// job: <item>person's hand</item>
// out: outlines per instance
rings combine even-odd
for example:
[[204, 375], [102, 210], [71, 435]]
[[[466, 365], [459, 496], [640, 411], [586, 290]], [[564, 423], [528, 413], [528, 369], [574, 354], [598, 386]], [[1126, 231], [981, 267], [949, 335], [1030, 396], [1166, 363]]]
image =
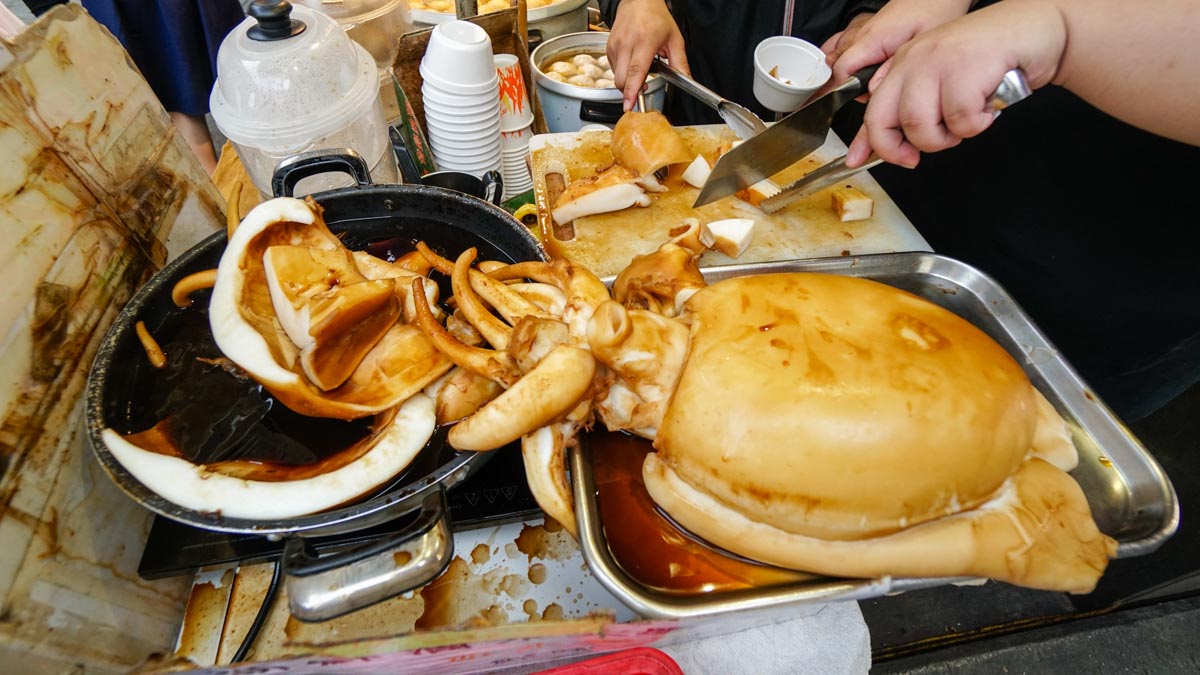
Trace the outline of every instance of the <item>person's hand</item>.
[[[830, 82], [843, 83], [856, 72], [867, 66], [884, 63], [905, 43], [915, 36], [964, 14], [969, 10], [970, 0], [890, 0], [877, 14], [863, 13], [854, 17], [844, 30], [830, 37], [821, 47], [833, 72]], [[881, 79], [881, 72], [874, 81]]]
[[618, 8], [607, 44], [607, 53], [614, 76], [615, 86], [623, 92], [623, 108], [627, 111], [632, 109], [648, 74], [650, 64], [655, 54], [661, 55], [669, 61], [670, 65], [690, 76], [683, 38], [675, 22], [663, 0], [623, 0]]
[[987, 105], [1007, 70], [1022, 68], [1032, 89], [1042, 86], [1053, 80], [1066, 46], [1066, 26], [1061, 14], [1051, 4], [1027, 0], [1009, 0], [960, 18], [915, 37], [897, 51], [881, 79], [875, 78], [863, 125], [847, 150], [847, 167], [863, 165], [872, 151], [889, 163], [915, 168], [921, 152], [944, 150], [988, 129], [996, 115]]

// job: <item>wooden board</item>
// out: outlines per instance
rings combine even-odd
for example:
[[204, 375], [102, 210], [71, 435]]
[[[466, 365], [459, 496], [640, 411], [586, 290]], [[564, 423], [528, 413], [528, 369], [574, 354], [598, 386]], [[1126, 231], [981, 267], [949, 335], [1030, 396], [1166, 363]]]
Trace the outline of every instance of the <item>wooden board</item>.
[[[573, 240], [556, 239], [551, 221], [546, 175], [558, 166], [565, 167], [569, 181], [591, 175], [613, 163], [609, 130], [538, 135], [531, 139], [531, 160], [541, 236], [553, 255], [563, 255], [603, 276], [619, 273], [634, 256], [654, 251], [688, 216], [707, 222], [727, 218], [754, 218], [757, 224], [749, 248], [736, 260], [716, 252], [707, 252], [701, 260], [702, 266], [901, 251], [930, 250], [926, 242], [868, 172], [860, 173], [845, 181], [875, 199], [874, 215], [867, 220], [842, 223], [832, 211], [829, 188], [771, 215], [733, 196], [693, 210], [692, 206], [699, 191], [681, 181], [682, 166], [674, 168], [668, 177], [669, 191], [651, 195], [651, 206], [576, 219]], [[736, 138], [725, 125], [678, 127], [683, 139], [695, 153], [713, 157], [720, 143]], [[831, 132], [824, 147], [773, 178], [783, 186], [845, 152], [845, 145]]]

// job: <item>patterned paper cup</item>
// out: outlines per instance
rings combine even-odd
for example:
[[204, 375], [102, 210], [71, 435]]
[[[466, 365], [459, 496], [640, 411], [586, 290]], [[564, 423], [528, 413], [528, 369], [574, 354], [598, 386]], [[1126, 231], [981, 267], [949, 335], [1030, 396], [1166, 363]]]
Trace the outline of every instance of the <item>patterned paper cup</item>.
[[518, 129], [508, 130], [504, 130], [503, 118], [502, 116], [501, 125], [502, 148], [506, 150], [518, 150], [523, 152], [527, 150], [531, 138], [533, 134], [531, 126], [531, 122]]
[[499, 54], [494, 56], [494, 60], [499, 80], [499, 95], [501, 111], [501, 130], [517, 130], [532, 123], [533, 115], [522, 72], [517, 57], [511, 54]]

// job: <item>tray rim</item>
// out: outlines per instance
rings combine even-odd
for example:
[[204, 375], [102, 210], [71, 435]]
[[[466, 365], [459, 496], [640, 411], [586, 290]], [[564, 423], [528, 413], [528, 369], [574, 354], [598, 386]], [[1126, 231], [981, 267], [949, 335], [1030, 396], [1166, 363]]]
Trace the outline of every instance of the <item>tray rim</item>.
[[[997, 321], [1012, 335], [1014, 329], [1032, 348], [1023, 356], [1013, 355], [1027, 372], [1043, 377], [1066, 406], [1073, 419], [1083, 418], [1079, 425], [1091, 435], [1093, 424], [1101, 424], [1126, 441], [1128, 448], [1154, 481], [1163, 515], [1156, 529], [1142, 536], [1118, 542], [1117, 559], [1153, 553], [1179, 529], [1180, 509], [1175, 489], [1157, 460], [1094, 393], [1083, 402], [1064, 394], [1063, 386], [1082, 393], [1092, 391], [997, 280], [973, 266], [942, 254], [920, 251], [777, 261], [706, 267], [701, 270], [708, 282], [739, 276], [785, 272], [823, 272], [868, 277], [872, 271], [883, 272], [885, 267], [908, 268], [911, 273], [935, 275], [954, 272], [967, 277], [993, 297], [993, 304], [1008, 309], [1007, 319], [993, 312]], [[569, 459], [580, 547], [590, 571], [605, 588], [634, 611], [651, 618], [676, 619], [781, 606], [793, 603], [867, 599], [900, 592], [975, 581], [970, 577], [895, 578], [888, 576], [870, 579], [820, 577], [818, 582], [807, 581], [777, 586], [700, 595], [673, 595], [647, 588], [625, 573], [609, 552], [600, 517], [590, 451], [585, 442], [570, 448]], [[1105, 453], [1132, 493], [1126, 474], [1129, 457], [1118, 462], [1109, 452]], [[1041, 371], [1050, 365], [1060, 380], [1052, 381]], [[1033, 354], [1041, 349], [1047, 356], [1035, 362]]]

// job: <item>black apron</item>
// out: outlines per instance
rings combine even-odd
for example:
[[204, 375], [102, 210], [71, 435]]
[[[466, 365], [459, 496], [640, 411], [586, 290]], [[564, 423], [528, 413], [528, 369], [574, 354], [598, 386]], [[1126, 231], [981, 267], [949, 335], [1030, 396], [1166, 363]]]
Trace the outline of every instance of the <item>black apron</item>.
[[[784, 34], [783, 23], [787, 0], [673, 0], [668, 4], [684, 38], [691, 72], [695, 79], [724, 97], [749, 107], [766, 120], [773, 119], [773, 114], [758, 103], [753, 94], [753, 52], [758, 43], [767, 37]], [[853, 16], [864, 11], [875, 11], [884, 4], [884, 0], [795, 0], [791, 34], [819, 46], [829, 37], [842, 29]], [[673, 91], [667, 102], [667, 115], [675, 125], [722, 123], [716, 112], [685, 94], [676, 96]], [[619, 2], [615, 0], [601, 0], [602, 15], [610, 27]]]
[[[1197, 217], [1196, 183], [1200, 180], [1200, 148], [1164, 139], [1116, 120], [1063, 89], [1047, 86], [1002, 114], [988, 131], [949, 150], [923, 156], [915, 171], [882, 164], [871, 172], [936, 251], [975, 265], [1000, 281], [1101, 398], [1127, 423], [1145, 417], [1200, 380], [1200, 224]], [[860, 124], [862, 105], [852, 104], [836, 119], [835, 128], [847, 141]]]

